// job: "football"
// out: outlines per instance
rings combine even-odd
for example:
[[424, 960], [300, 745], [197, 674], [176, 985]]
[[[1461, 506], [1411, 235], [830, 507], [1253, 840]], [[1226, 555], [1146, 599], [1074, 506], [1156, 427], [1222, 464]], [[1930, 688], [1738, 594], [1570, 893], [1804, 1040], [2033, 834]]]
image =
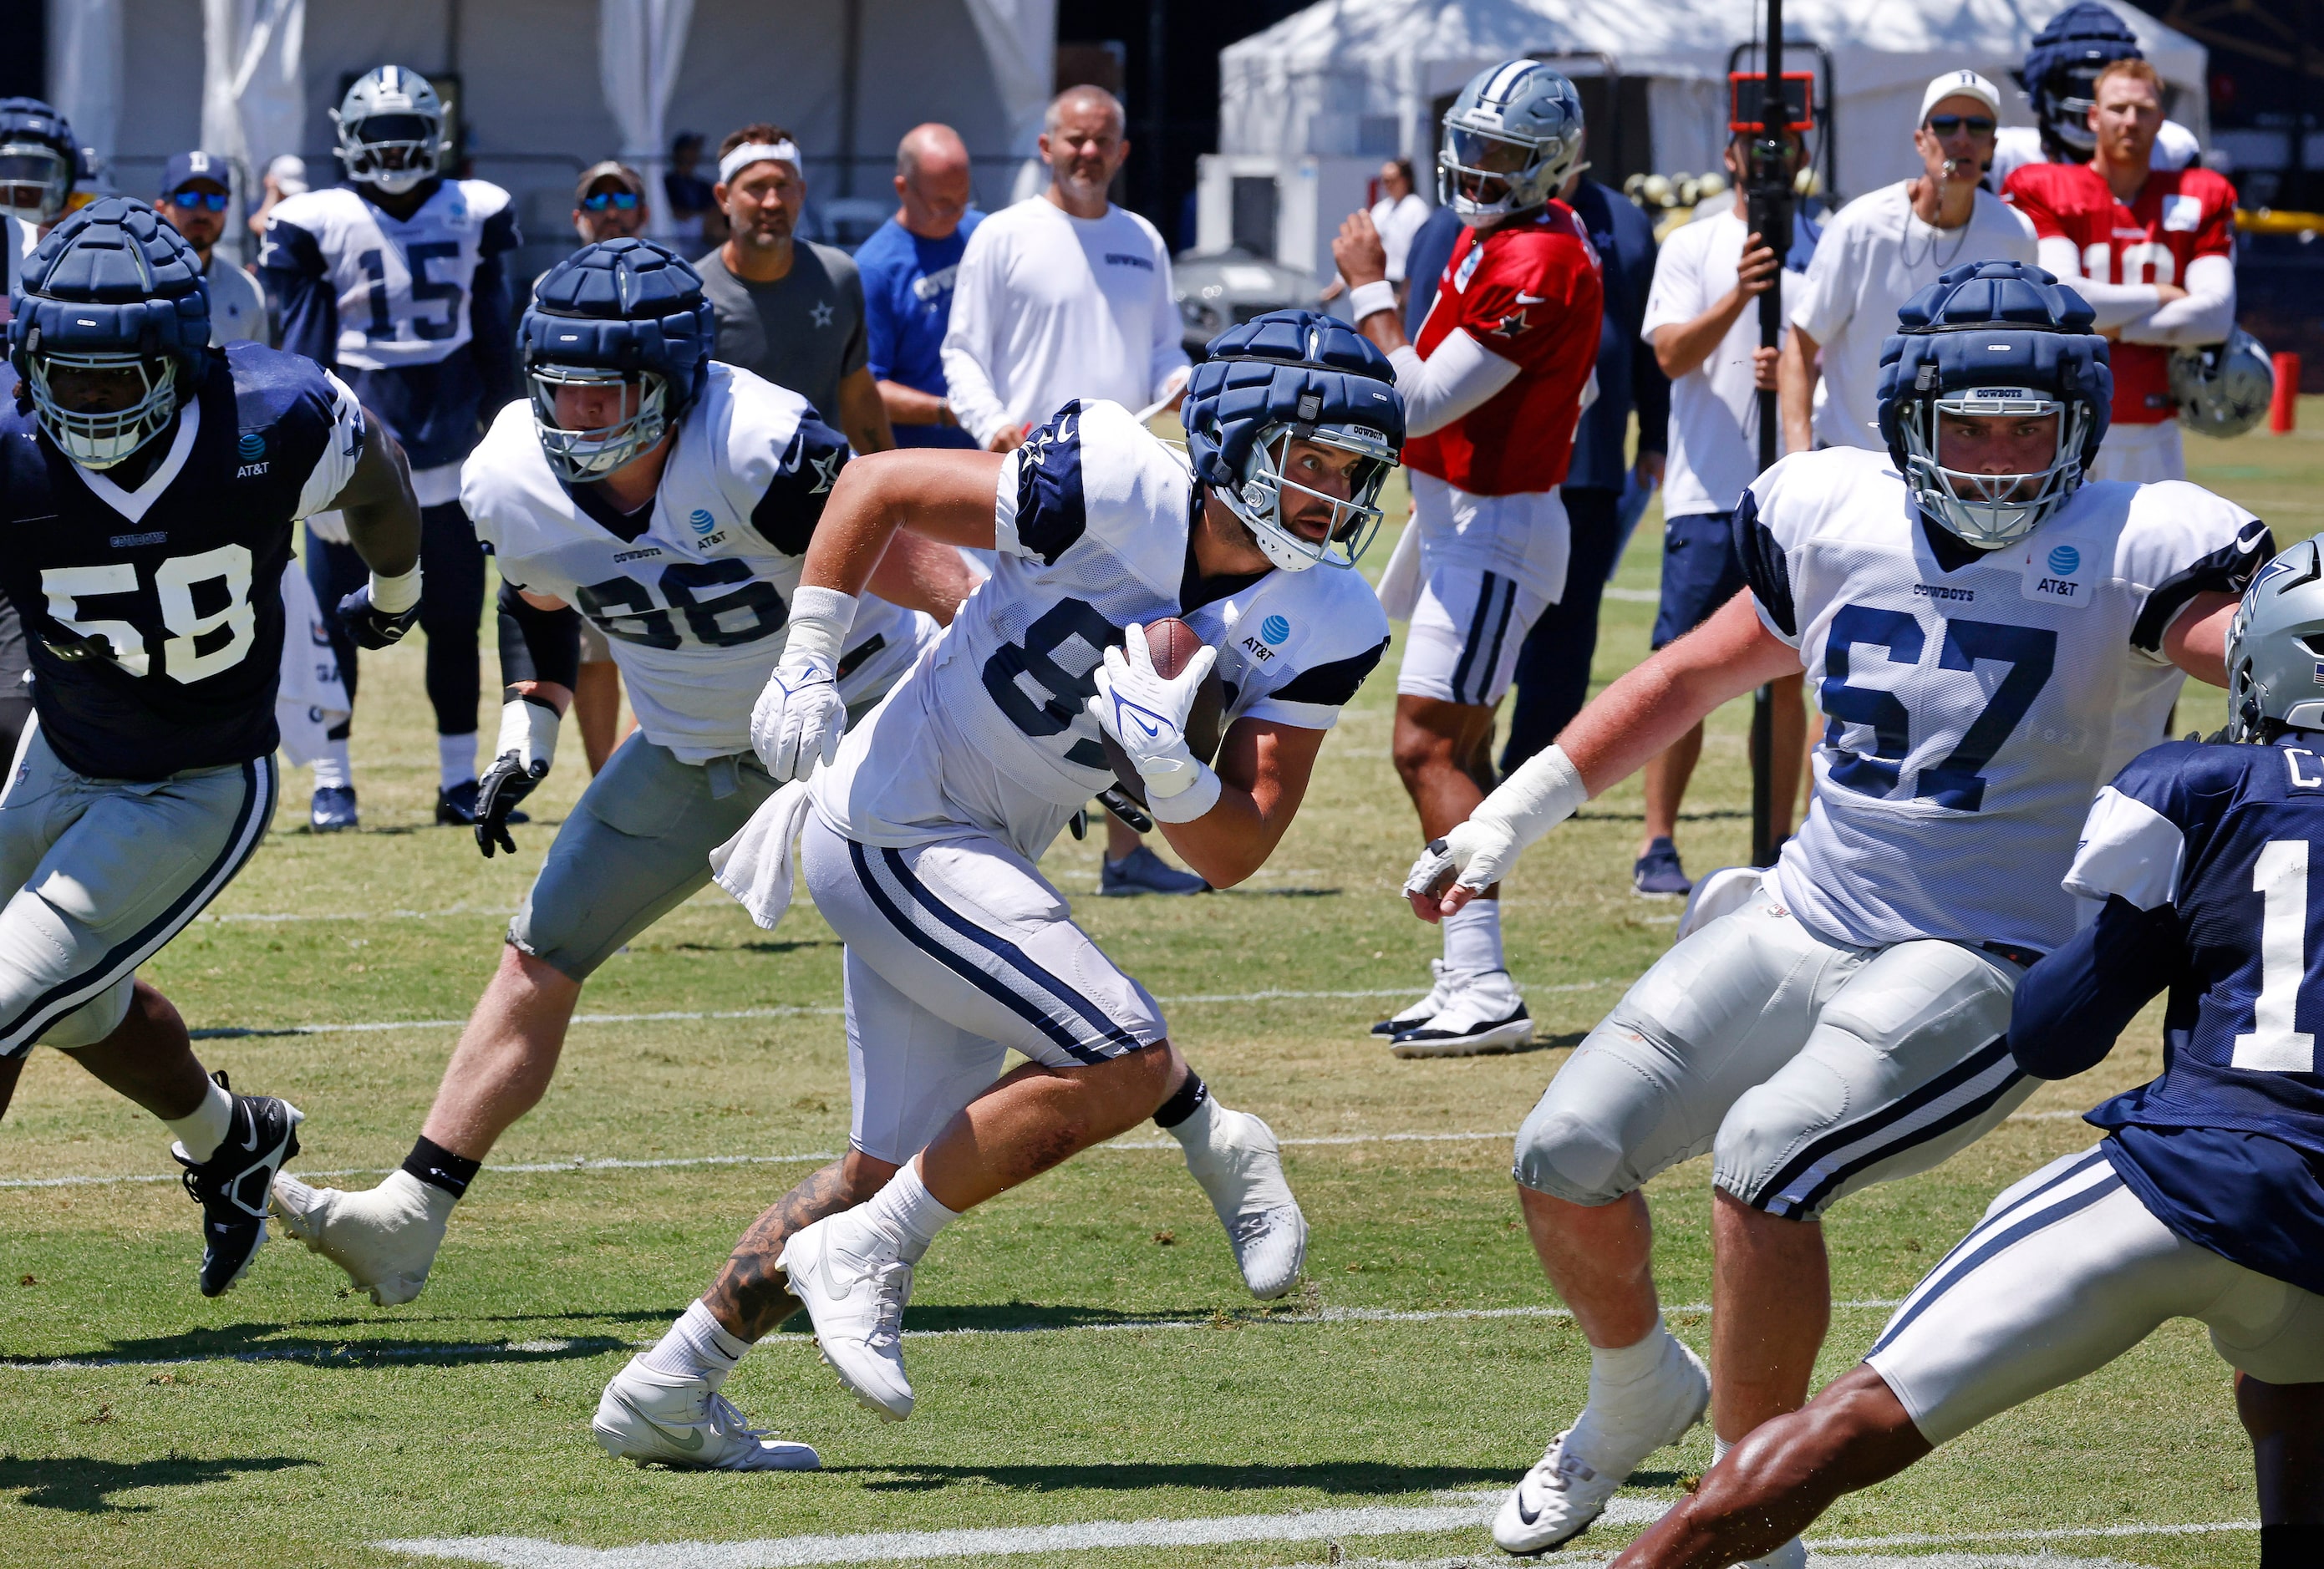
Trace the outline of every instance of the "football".
[[[1176, 618], [1165, 618], [1145, 624], [1143, 630], [1155, 667], [1162, 675], [1174, 678], [1183, 672], [1204, 645], [1188, 623]], [[1187, 718], [1186, 733], [1190, 748], [1205, 764], [1213, 760], [1222, 739], [1222, 721], [1224, 707], [1223, 684], [1215, 669], [1205, 678]], [[1141, 806], [1146, 803], [1145, 784], [1129, 756], [1111, 736], [1101, 730], [1101, 740], [1121, 792]]]

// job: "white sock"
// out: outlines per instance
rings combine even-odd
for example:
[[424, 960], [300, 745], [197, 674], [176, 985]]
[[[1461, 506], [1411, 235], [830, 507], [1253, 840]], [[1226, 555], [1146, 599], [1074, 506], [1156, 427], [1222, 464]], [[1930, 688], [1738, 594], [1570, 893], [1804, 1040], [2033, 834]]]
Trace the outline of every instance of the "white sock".
[[1717, 1464], [1733, 1445], [1724, 1439], [1714, 1435], [1713, 1445], [1713, 1465]]
[[1476, 898], [1455, 913], [1443, 920], [1444, 963], [1447, 968], [1474, 973], [1506, 969], [1499, 900]]
[[706, 1379], [714, 1391], [723, 1384], [752, 1344], [724, 1329], [704, 1303], [696, 1299], [655, 1345], [641, 1358], [646, 1367], [672, 1376]]
[[1593, 1408], [1618, 1408], [1651, 1390], [1652, 1382], [1673, 1353], [1674, 1343], [1659, 1315], [1653, 1328], [1635, 1344], [1618, 1348], [1591, 1347], [1591, 1368], [1589, 1401]]
[[908, 1262], [918, 1263], [941, 1228], [959, 1216], [934, 1198], [927, 1189], [915, 1162], [907, 1162], [865, 1208], [867, 1219], [892, 1239], [899, 1242], [902, 1257]]
[[183, 1118], [162, 1119], [188, 1159], [198, 1164], [208, 1161], [230, 1133], [235, 1098], [225, 1087], [213, 1081], [208, 1087], [208, 1094], [200, 1106]]
[[475, 782], [478, 777], [476, 764], [478, 731], [456, 735], [438, 734], [439, 772], [439, 787], [447, 790], [462, 784]]
[[315, 788], [352, 788], [353, 783], [348, 739], [326, 740], [324, 751], [312, 765]]

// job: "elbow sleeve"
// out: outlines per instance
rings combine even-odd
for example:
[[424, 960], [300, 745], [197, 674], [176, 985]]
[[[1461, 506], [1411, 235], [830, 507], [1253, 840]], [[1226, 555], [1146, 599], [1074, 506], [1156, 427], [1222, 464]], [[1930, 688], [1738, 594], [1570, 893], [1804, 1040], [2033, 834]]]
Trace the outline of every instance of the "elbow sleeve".
[[530, 604], [514, 586], [503, 583], [497, 600], [500, 659], [504, 687], [525, 682], [554, 684], [570, 691], [576, 686], [579, 664], [580, 614], [570, 606], [547, 611]]

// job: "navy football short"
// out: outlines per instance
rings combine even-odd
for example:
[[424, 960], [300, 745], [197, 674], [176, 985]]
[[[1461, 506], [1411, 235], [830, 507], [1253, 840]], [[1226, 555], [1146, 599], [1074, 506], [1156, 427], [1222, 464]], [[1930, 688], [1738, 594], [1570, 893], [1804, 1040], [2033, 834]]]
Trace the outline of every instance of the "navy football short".
[[1665, 526], [1658, 614], [1652, 632], [1651, 647], [1659, 649], [1694, 629], [1745, 586], [1732, 537], [1731, 512], [1688, 514], [1668, 520]]

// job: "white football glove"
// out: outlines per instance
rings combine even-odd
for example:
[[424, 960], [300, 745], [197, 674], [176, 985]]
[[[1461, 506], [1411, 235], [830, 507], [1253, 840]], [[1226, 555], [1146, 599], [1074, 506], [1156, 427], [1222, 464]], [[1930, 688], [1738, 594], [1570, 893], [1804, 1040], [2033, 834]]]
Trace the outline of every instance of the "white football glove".
[[1456, 826], [1443, 838], [1431, 842], [1414, 864], [1404, 885], [1407, 895], [1445, 897], [1454, 882], [1479, 893], [1500, 880], [1515, 864], [1524, 847], [1509, 826], [1496, 817], [1477, 816]]
[[1222, 786], [1214, 772], [1194, 757], [1185, 733], [1186, 719], [1216, 658], [1216, 651], [1205, 645], [1176, 678], [1166, 678], [1156, 670], [1141, 624], [1127, 626], [1125, 647], [1106, 648], [1102, 664], [1092, 674], [1096, 692], [1085, 707], [1100, 726], [1128, 754], [1144, 783], [1149, 810], [1159, 821], [1185, 822], [1205, 814], [1216, 802]]
[[1455, 885], [1478, 893], [1501, 880], [1514, 866], [1525, 848], [1574, 812], [1589, 797], [1576, 767], [1560, 747], [1553, 745], [1526, 762], [1482, 802], [1469, 819], [1427, 846], [1408, 874], [1403, 889], [1409, 897], [1443, 899]]
[[838, 692], [836, 668], [840, 646], [853, 618], [854, 597], [829, 590], [806, 587], [795, 593], [785, 654], [753, 706], [751, 730], [753, 749], [777, 784], [810, 777], [817, 765], [834, 761], [845, 725], [845, 705]]

